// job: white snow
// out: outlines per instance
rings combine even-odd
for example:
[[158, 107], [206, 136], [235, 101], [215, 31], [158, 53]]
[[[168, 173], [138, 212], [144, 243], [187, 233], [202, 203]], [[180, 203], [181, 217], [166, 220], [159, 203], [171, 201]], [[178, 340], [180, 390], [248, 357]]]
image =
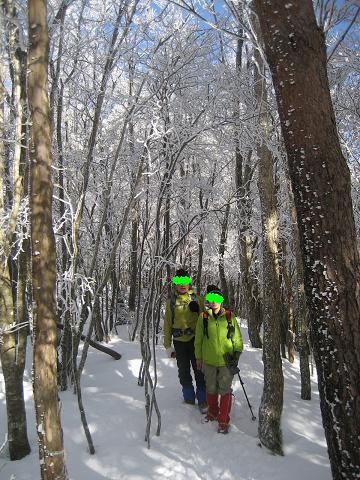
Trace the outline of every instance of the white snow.
[[[144, 388], [137, 385], [138, 370], [140, 365], [139, 343], [129, 343], [126, 327], [121, 327], [119, 338], [114, 336], [109, 346], [123, 355], [117, 362], [107, 355], [91, 348], [82, 379], [83, 400], [96, 452], [90, 456], [81, 424], [76, 399], [71, 388], [66, 392], [60, 392], [62, 421], [67, 464], [70, 480], [145, 480], [149, 479], [194, 480], [288, 480], [290, 475], [293, 480], [330, 480], [331, 476], [320, 412], [316, 376], [312, 376], [312, 401], [305, 401], [300, 399], [300, 379], [298, 359], [293, 365], [284, 360], [284, 376], [285, 382], [282, 424], [285, 457], [274, 456], [258, 446], [257, 429], [258, 421], [253, 422], [239, 379], [234, 380], [235, 401], [231, 414], [231, 432], [227, 435], [217, 434], [215, 424], [201, 424], [201, 416], [196, 407], [183, 404], [174, 360], [168, 359], [162, 345], [157, 347], [158, 386], [156, 391], [162, 424], [160, 437], [155, 436], [157, 424], [155, 414], [152, 422], [150, 450], [144, 440], [145, 430]], [[25, 378], [25, 388], [28, 422], [28, 430], [32, 453], [21, 461], [11, 462], [6, 455], [6, 449], [0, 454], [0, 479], [5, 480], [34, 480], [40, 478], [36, 431], [31, 390], [31, 365], [28, 363]], [[246, 328], [241, 327], [246, 345], [240, 360], [241, 374], [254, 413], [257, 417], [262, 391], [263, 380], [261, 351], [249, 347]], [[0, 446], [6, 436], [6, 417], [3, 378], [0, 375]]]

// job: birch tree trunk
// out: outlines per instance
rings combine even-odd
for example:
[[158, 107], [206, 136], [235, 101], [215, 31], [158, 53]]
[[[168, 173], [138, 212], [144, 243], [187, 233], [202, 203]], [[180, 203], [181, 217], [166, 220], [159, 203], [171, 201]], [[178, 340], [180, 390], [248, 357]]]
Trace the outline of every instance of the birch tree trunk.
[[30, 158], [30, 190], [32, 264], [33, 318], [34, 343], [33, 348], [33, 385], [39, 447], [40, 467], [42, 480], [68, 478], [65, 464], [62, 432], [58, 399], [57, 382], [56, 337], [57, 333], [55, 303], [56, 260], [54, 235], [52, 227], [52, 192], [53, 188], [51, 174], [52, 157], [50, 148], [51, 140], [48, 94], [48, 50], [47, 5], [45, 0], [29, 0], [28, 5], [29, 44], [28, 59], [28, 97], [31, 123], [29, 144]]
[[351, 196], [351, 183], [349, 169], [341, 151], [330, 94], [326, 68], [326, 49], [323, 35], [317, 24], [311, 0], [298, 0], [287, 3], [280, 0], [266, 2], [255, 0], [254, 4], [260, 21], [267, 57], [272, 73], [293, 188], [297, 213], [304, 270], [305, 288], [310, 318], [312, 341], [318, 376], [321, 409], [333, 479], [359, 479], [360, 473], [360, 268]]

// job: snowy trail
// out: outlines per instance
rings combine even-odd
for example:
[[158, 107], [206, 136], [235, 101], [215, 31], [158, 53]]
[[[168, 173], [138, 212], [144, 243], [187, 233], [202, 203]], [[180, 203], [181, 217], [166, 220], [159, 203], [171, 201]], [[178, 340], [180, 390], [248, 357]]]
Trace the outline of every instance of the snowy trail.
[[[288, 480], [290, 474], [293, 480], [331, 480], [331, 475], [320, 414], [316, 378], [312, 378], [312, 400], [308, 402], [300, 400], [299, 365], [284, 361], [285, 390], [283, 419], [284, 457], [273, 456], [258, 446], [257, 419], [254, 423], [238, 378], [233, 383], [235, 399], [231, 416], [231, 432], [227, 435], [218, 434], [214, 423], [203, 424], [197, 407], [183, 404], [177, 378], [176, 362], [167, 358], [162, 347], [157, 347], [158, 385], [156, 393], [161, 415], [162, 428], [160, 436], [156, 437], [157, 418], [153, 417], [150, 450], [144, 440], [145, 430], [144, 389], [136, 384], [140, 362], [138, 344], [129, 342], [124, 326], [120, 338], [113, 339], [110, 346], [122, 354], [122, 359], [117, 361], [91, 348], [82, 381], [82, 387], [86, 412], [96, 451], [94, 456], [89, 455], [79, 416], [75, 397], [71, 391], [61, 393], [63, 427], [68, 471], [72, 480], [142, 480], [146, 479], [197, 480]], [[38, 457], [30, 379], [27, 373], [25, 388], [28, 416], [28, 427], [32, 450], [31, 455], [18, 462], [10, 462], [3, 452], [0, 458], [0, 480], [33, 480], [39, 477]], [[247, 346], [241, 358], [241, 375], [255, 415], [257, 416], [262, 392], [262, 371], [261, 352]], [[0, 383], [0, 425], [5, 425], [5, 408], [2, 377]], [[247, 330], [242, 328], [243, 338], [247, 342]], [[4, 431], [2, 427], [1, 444], [4, 437]]]

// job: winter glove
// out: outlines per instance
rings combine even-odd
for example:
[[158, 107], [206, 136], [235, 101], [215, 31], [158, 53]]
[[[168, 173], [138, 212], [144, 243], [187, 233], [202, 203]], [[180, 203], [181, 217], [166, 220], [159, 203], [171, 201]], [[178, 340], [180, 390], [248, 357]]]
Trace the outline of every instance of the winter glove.
[[224, 354], [224, 359], [227, 367], [232, 375], [235, 375], [239, 373], [240, 371], [238, 367], [237, 366], [238, 359], [236, 359], [237, 355], [238, 352], [237, 352], [233, 355], [229, 353]]
[[188, 305], [189, 308], [191, 312], [199, 313], [200, 310], [199, 305], [197, 301], [191, 301]]
[[166, 351], [168, 358], [176, 358], [176, 353], [174, 348], [172, 347], [170, 347], [166, 349]]
[[236, 363], [236, 365], [238, 365], [240, 357], [242, 352], [238, 351], [235, 351], [234, 355], [234, 359]]

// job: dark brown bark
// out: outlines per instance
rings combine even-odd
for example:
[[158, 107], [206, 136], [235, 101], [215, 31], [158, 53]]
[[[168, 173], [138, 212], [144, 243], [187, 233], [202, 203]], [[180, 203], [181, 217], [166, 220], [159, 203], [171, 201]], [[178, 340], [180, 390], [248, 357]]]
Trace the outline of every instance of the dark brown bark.
[[[25, 256], [24, 252], [19, 253], [19, 272], [14, 268], [15, 264], [12, 260], [11, 254], [13, 237], [18, 219], [17, 218], [20, 202], [23, 197], [23, 183], [25, 150], [23, 136], [25, 129], [24, 101], [25, 91], [26, 54], [19, 48], [19, 37], [17, 13], [13, 2], [9, 0], [0, 5], [3, 10], [8, 21], [6, 30], [10, 57], [10, 69], [13, 94], [12, 99], [14, 103], [10, 106], [14, 113], [14, 127], [15, 147], [12, 159], [13, 175], [10, 179], [10, 171], [5, 169], [6, 155], [3, 139], [6, 138], [4, 120], [5, 91], [3, 87], [4, 78], [2, 72], [4, 60], [2, 46], [0, 46], [0, 216], [5, 219], [5, 185], [12, 185], [11, 203], [10, 221], [2, 225], [0, 232], [0, 266], [0, 326], [8, 331], [0, 341], [1, 362], [5, 384], [5, 392], [7, 415], [7, 423], [9, 454], [11, 460], [17, 460], [22, 458], [30, 452], [30, 446], [28, 442], [26, 416], [23, 389], [23, 376], [25, 364], [27, 335], [28, 329], [26, 322], [24, 306], [23, 270], [21, 266], [21, 261]], [[13, 323], [22, 325], [16, 328], [11, 328]], [[26, 252], [25, 240], [21, 247]], [[0, 30], [4, 27], [1, 21]]]
[[288, 359], [292, 364], [295, 359], [295, 346], [294, 342], [295, 334], [294, 306], [293, 301], [293, 290], [291, 276], [288, 271], [287, 258], [287, 251], [286, 242], [283, 238], [281, 247], [282, 253], [282, 265], [281, 269], [284, 288], [285, 306], [287, 323], [286, 342], [288, 355]]
[[[26, 415], [23, 388], [23, 376], [25, 364], [26, 338], [27, 330], [24, 326], [17, 332], [4, 334], [1, 349], [1, 361], [5, 384], [9, 452], [11, 460], [19, 460], [30, 453], [30, 447], [27, 435]], [[8, 264], [2, 258], [0, 276], [0, 325], [5, 328], [10, 326], [14, 321], [14, 307], [12, 294], [11, 279]]]
[[[201, 295], [201, 287], [205, 285], [205, 279], [202, 278], [202, 271], [204, 250], [204, 246], [203, 244], [204, 240], [204, 236], [203, 232], [199, 235], [198, 244], [198, 264], [196, 278], [196, 283], [197, 293]], [[208, 207], [209, 201], [209, 197], [206, 198], [204, 202], [204, 193], [201, 188], [199, 191], [199, 205], [201, 210], [206, 211]], [[210, 180], [210, 184], [213, 188], [216, 176], [215, 174], [216, 168], [216, 163], [215, 161], [213, 168], [212, 174]], [[196, 165], [196, 170], [198, 173], [199, 177], [201, 177], [201, 169], [200, 165]]]
[[68, 479], [65, 465], [63, 441], [57, 387], [56, 337], [57, 331], [54, 293], [56, 285], [56, 266], [54, 234], [52, 227], [52, 187], [51, 168], [52, 163], [49, 113], [47, 68], [48, 62], [48, 37], [46, 0], [29, 0], [28, 5], [29, 44], [28, 59], [28, 96], [31, 122], [29, 148], [30, 156], [30, 187], [31, 235], [32, 257], [33, 323], [34, 340], [33, 353], [33, 385], [39, 447], [41, 478], [45, 480], [57, 478]]
[[283, 403], [283, 393], [284, 383], [280, 353], [280, 344], [281, 322], [278, 244], [277, 200], [274, 179], [274, 160], [271, 152], [266, 145], [266, 141], [269, 134], [269, 120], [267, 110], [267, 99], [265, 77], [265, 67], [259, 54], [256, 50], [255, 55], [257, 68], [255, 72], [255, 93], [258, 107], [259, 121], [264, 138], [262, 144], [258, 147], [259, 167], [259, 176], [258, 185], [261, 208], [263, 256], [263, 305], [264, 309], [263, 328], [263, 347], [264, 381], [263, 392], [259, 409], [259, 424], [258, 429], [260, 442], [274, 453], [282, 455], [282, 443], [281, 418]]
[[100, 299], [101, 298], [97, 297], [94, 302], [92, 316], [93, 314], [94, 327], [96, 340], [100, 342], [104, 340], [104, 331], [102, 323], [102, 316], [100, 308]]
[[[164, 236], [163, 234], [164, 242], [164, 256], [165, 258], [168, 254], [170, 243], [170, 194], [169, 190], [170, 186], [169, 184], [167, 187], [165, 203], [164, 220]], [[167, 262], [166, 267], [167, 290], [167, 296], [169, 297], [171, 294], [171, 284], [170, 280], [171, 276], [171, 271], [170, 266]]]
[[138, 272], [137, 268], [138, 254], [138, 230], [139, 226], [138, 221], [138, 214], [139, 204], [137, 201], [131, 212], [131, 243], [130, 266], [130, 279], [129, 302], [129, 311], [135, 311], [136, 300], [137, 284], [137, 276]]
[[[137, 281], [138, 273], [137, 263], [138, 261], [138, 231], [139, 225], [138, 220], [139, 202], [137, 201], [131, 209], [131, 242], [130, 265], [130, 269], [129, 273], [130, 277], [130, 284], [128, 305], [130, 312], [134, 312], [136, 304]], [[132, 156], [134, 159], [135, 147], [135, 139], [134, 124], [130, 120], [128, 129], [129, 133], [129, 148]], [[129, 65], [129, 96], [132, 97], [134, 93], [134, 62], [130, 58]]]
[[295, 198], [303, 258], [305, 287], [310, 320], [313, 349], [317, 368], [321, 408], [333, 478], [337, 480], [360, 478], [360, 468], [360, 289], [359, 254], [357, 248], [351, 196], [351, 184], [349, 170], [341, 151], [329, 89], [326, 67], [326, 52], [323, 35], [317, 25], [311, 0], [298, 0], [288, 3], [278, 0], [266, 2], [255, 0], [254, 4], [260, 20], [266, 54], [272, 73]]
[[[260, 331], [262, 323], [262, 314], [258, 281], [251, 273], [250, 269], [253, 256], [253, 243], [249, 235], [251, 211], [250, 188], [251, 178], [252, 176], [249, 161], [251, 155], [250, 151], [246, 160], [241, 153], [239, 144], [240, 130], [240, 114], [238, 102], [239, 101], [235, 100], [234, 116], [235, 124], [235, 178], [237, 193], [237, 207], [239, 218], [239, 237], [241, 281], [241, 288], [243, 301], [245, 305], [240, 307], [247, 319], [248, 331], [251, 346], [255, 348], [262, 348], [262, 340], [260, 335]], [[236, 60], [236, 72], [239, 77], [241, 73], [243, 41], [240, 38], [237, 43]], [[238, 34], [242, 36], [242, 29]]]
[[220, 280], [221, 288], [224, 298], [224, 304], [230, 308], [234, 308], [229, 303], [229, 298], [228, 285], [226, 280], [224, 260], [224, 256], [226, 248], [227, 236], [228, 226], [228, 222], [230, 210], [230, 203], [227, 203], [223, 220], [221, 227], [220, 239], [218, 248], [219, 262], [218, 269], [219, 267], [219, 276]]
[[297, 218], [292, 189], [290, 178], [288, 176], [288, 182], [289, 198], [291, 217], [292, 231], [295, 253], [297, 297], [297, 307], [295, 313], [295, 321], [296, 343], [299, 354], [301, 385], [301, 398], [307, 400], [311, 400], [311, 385], [309, 359], [310, 352], [309, 341], [309, 324], [306, 304], [302, 258], [300, 244], [299, 231], [297, 223]]
[[203, 255], [204, 251], [203, 244], [204, 238], [203, 234], [200, 234], [198, 240], [198, 263], [196, 275], [196, 290], [199, 295], [201, 292], [201, 284], [202, 286], [201, 279], [202, 275]]

